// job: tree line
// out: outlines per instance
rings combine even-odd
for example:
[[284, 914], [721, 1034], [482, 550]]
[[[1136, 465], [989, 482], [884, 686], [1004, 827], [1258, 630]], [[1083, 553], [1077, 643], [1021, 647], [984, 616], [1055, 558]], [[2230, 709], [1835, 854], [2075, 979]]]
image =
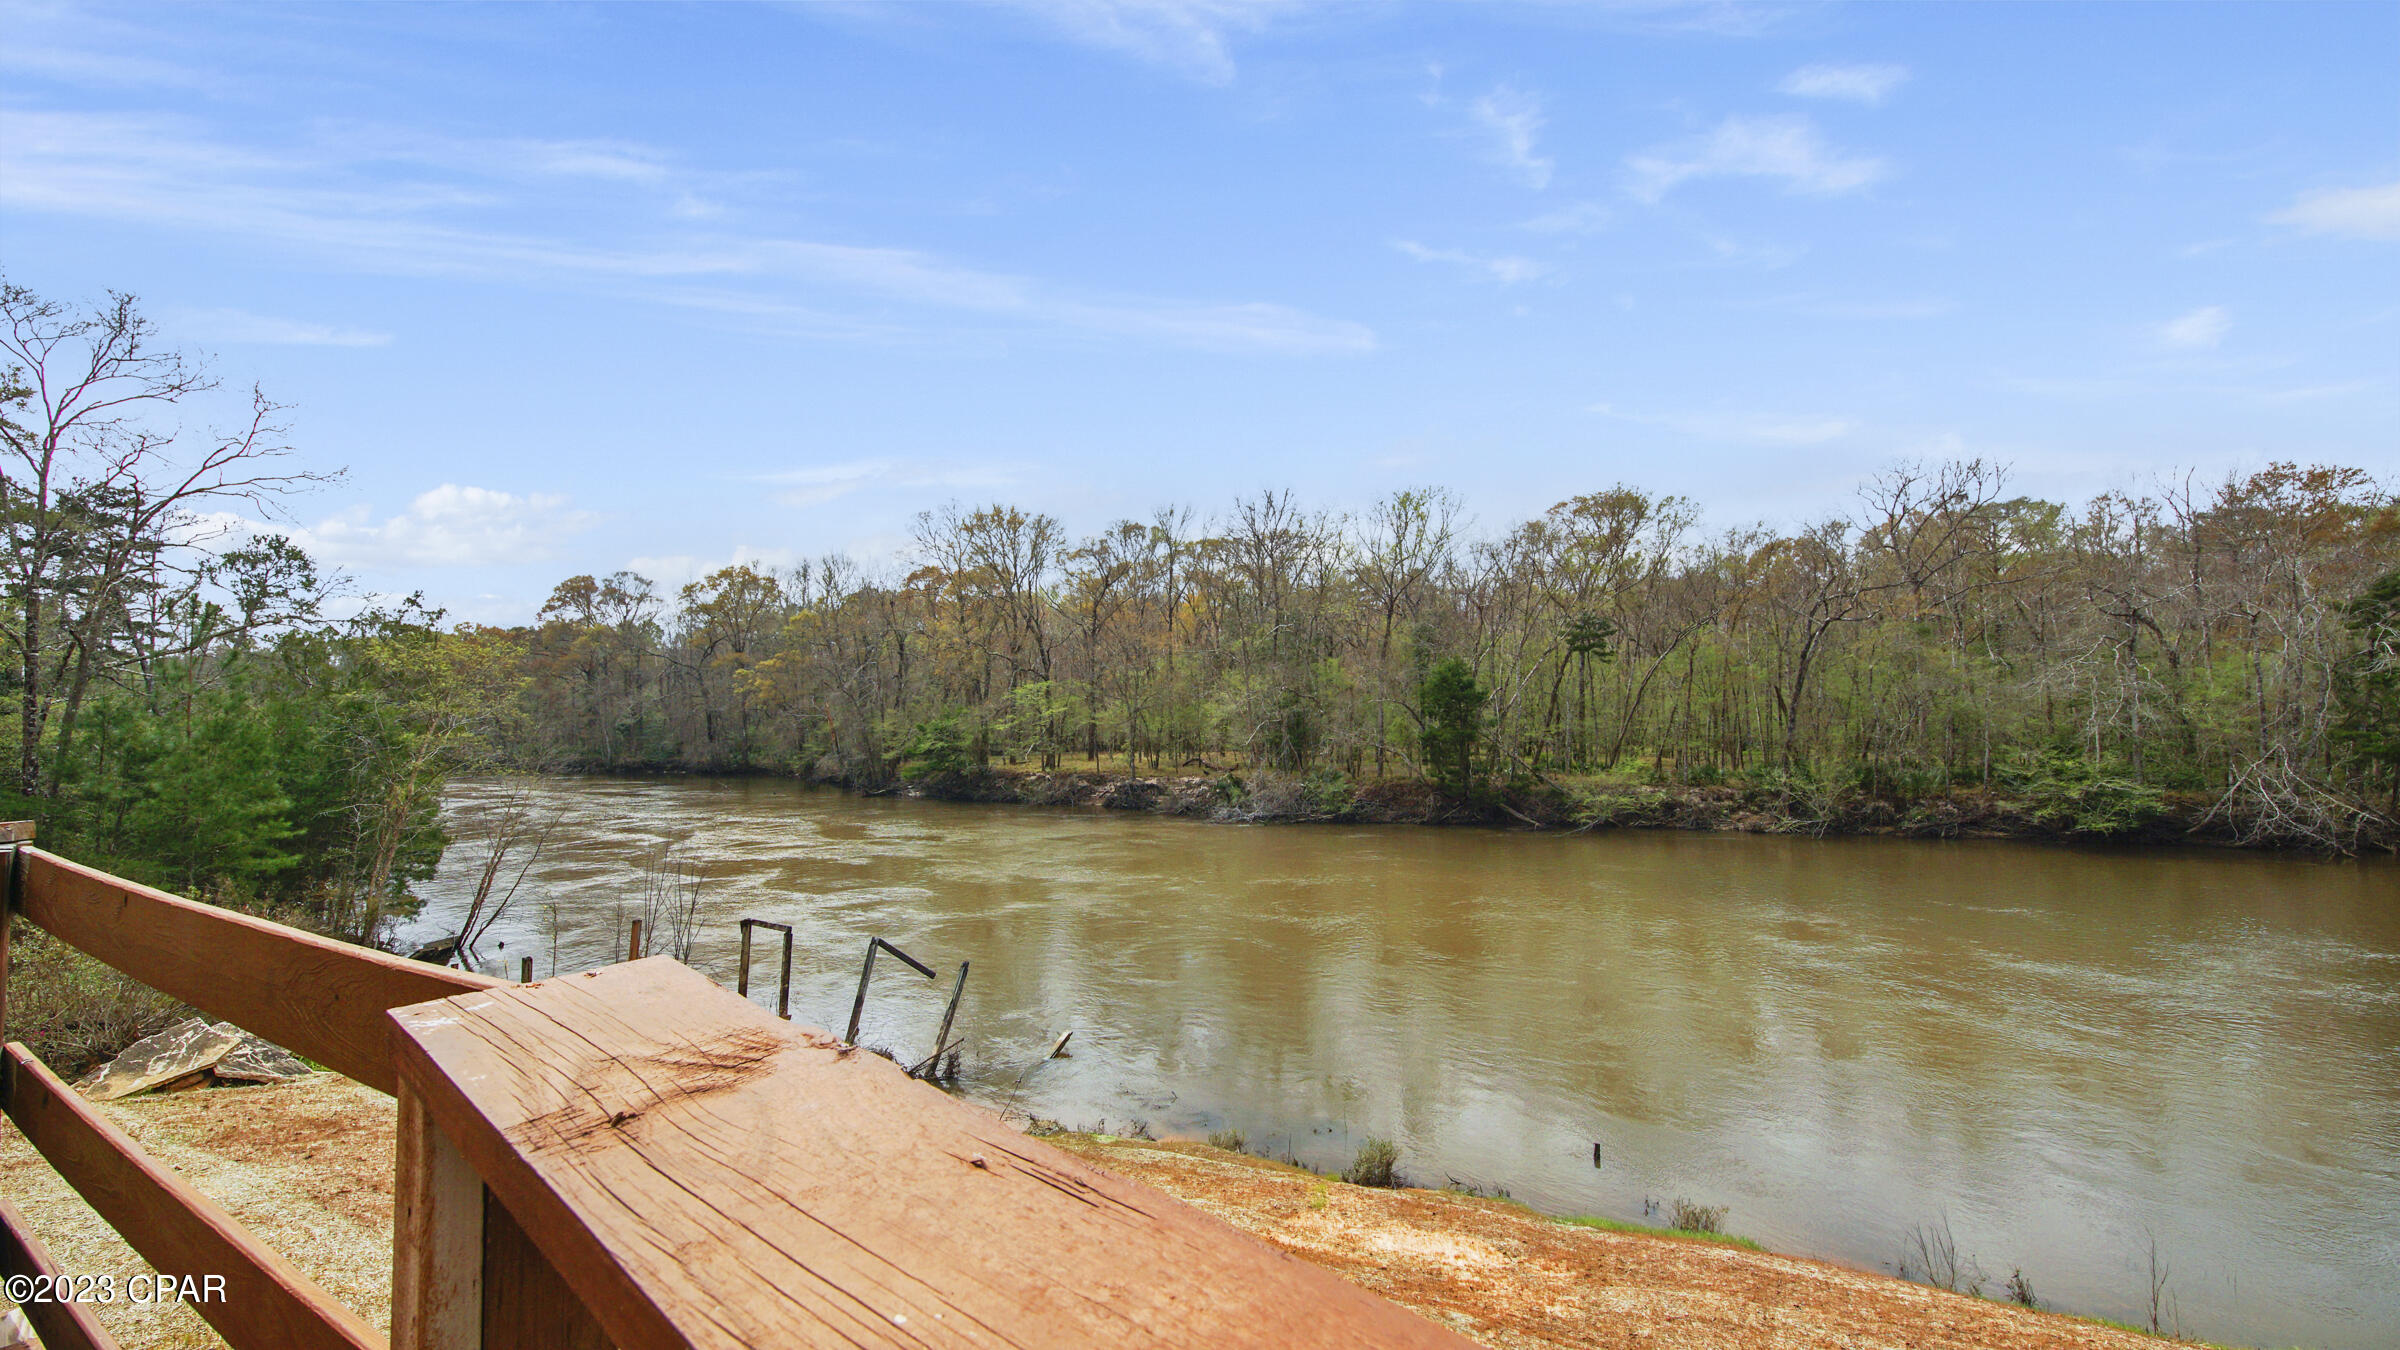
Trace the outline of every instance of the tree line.
[[0, 283], [0, 690], [16, 714], [0, 724], [0, 815], [35, 819], [49, 848], [125, 875], [367, 941], [412, 904], [407, 886], [430, 875], [445, 842], [439, 819], [440, 789], [459, 767], [480, 764], [486, 726], [514, 694], [515, 669], [477, 670], [434, 612], [413, 599], [334, 617], [347, 586], [280, 535], [224, 528], [229, 518], [269, 516], [288, 495], [329, 481], [292, 465], [278, 406], [253, 388], [229, 429], [197, 432], [190, 424], [225, 402], [217, 375], [166, 346], [130, 296], [74, 307]]
[[2011, 494], [2003, 467], [1969, 461], [1898, 466], [1861, 484], [1853, 505], [1795, 525], [1704, 530], [1699, 503], [1621, 485], [1577, 497], [1495, 532], [1470, 532], [1457, 494], [1437, 486], [1397, 491], [1355, 515], [1317, 509], [1275, 490], [1238, 499], [1212, 518], [1178, 506], [1076, 538], [1053, 516], [1008, 505], [944, 506], [919, 515], [907, 554], [880, 571], [838, 554], [789, 570], [730, 565], [669, 593], [632, 572], [563, 581], [528, 627], [461, 629], [454, 638], [520, 673], [508, 748], [526, 766], [798, 772], [877, 789], [906, 774], [958, 775], [1003, 766], [1157, 773], [1245, 770], [1361, 782], [1430, 777], [1452, 794], [1628, 781], [1686, 789], [1728, 784], [1907, 801], [1959, 790], [2034, 793], [2089, 834], [2132, 829], [2180, 793], [2246, 839], [2349, 847], [2390, 829], [2399, 785], [2400, 507], [2365, 470], [2283, 463], [2216, 481], [2189, 474], [2071, 504]]

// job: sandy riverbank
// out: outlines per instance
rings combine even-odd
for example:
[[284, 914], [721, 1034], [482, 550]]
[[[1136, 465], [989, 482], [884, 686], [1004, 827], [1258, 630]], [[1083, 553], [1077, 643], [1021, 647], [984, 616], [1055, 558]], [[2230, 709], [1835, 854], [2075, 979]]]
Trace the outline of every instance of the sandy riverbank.
[[[1423, 1190], [1372, 1190], [1326, 1182], [1296, 1169], [1199, 1145], [1060, 1135], [1050, 1140], [1104, 1167], [1162, 1190], [1495, 1347], [1878, 1347], [1971, 1350], [1982, 1347], [2134, 1347], [2160, 1344], [2148, 1337], [1828, 1265], [1712, 1243], [1570, 1226], [1503, 1202]], [[331, 1292], [376, 1325], [388, 1324], [394, 1119], [391, 1100], [339, 1076], [323, 1074], [295, 1085], [197, 1090], [112, 1103], [100, 1108], [156, 1156], [177, 1168]], [[144, 1266], [6, 1124], [0, 1124], [0, 1183], [68, 1270], [130, 1278]], [[128, 1350], [180, 1350], [221, 1344], [203, 1322], [182, 1305], [113, 1305], [99, 1314]]]

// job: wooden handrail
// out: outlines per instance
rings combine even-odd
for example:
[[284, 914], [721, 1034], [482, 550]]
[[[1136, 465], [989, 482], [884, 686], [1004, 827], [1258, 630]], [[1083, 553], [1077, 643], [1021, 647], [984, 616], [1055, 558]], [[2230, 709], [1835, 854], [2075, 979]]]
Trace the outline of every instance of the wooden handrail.
[[385, 1010], [503, 983], [490, 977], [388, 955], [189, 900], [78, 864], [28, 845], [19, 849], [23, 916], [58, 938], [151, 987], [388, 1094], [396, 1089]]
[[[1451, 1332], [1191, 1207], [1012, 1130], [991, 1113], [908, 1078], [897, 1065], [782, 1020], [666, 957], [505, 987], [393, 1011], [403, 1104], [421, 1107], [618, 1350], [1016, 1346], [1460, 1349], [1468, 1344]], [[448, 1291], [455, 1308], [468, 1282], [430, 1275], [421, 1287]], [[402, 1195], [430, 1192], [403, 1172]], [[395, 1350], [439, 1342], [398, 1338]]]
[[[50, 1300], [21, 1300], [18, 1305], [47, 1350], [118, 1350], [117, 1345], [83, 1304], [66, 1301], [67, 1293], [62, 1291]], [[22, 1276], [47, 1283], [52, 1290], [66, 1290], [63, 1273], [12, 1205], [0, 1198], [0, 1276]]]
[[161, 1166], [50, 1071], [21, 1044], [10, 1043], [2, 1060], [7, 1114], [32, 1145], [155, 1270], [175, 1276], [222, 1276], [222, 1296], [194, 1299], [191, 1306], [232, 1345], [267, 1350], [385, 1350], [384, 1338], [258, 1239], [215, 1202], [170, 1169]]

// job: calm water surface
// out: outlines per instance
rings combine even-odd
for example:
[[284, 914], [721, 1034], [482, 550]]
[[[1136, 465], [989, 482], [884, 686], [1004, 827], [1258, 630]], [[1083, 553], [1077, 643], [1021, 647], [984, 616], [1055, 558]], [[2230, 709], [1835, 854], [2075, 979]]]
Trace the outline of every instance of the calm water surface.
[[[644, 861], [669, 841], [707, 876], [694, 964], [731, 985], [740, 916], [796, 925], [795, 1018], [840, 1030], [867, 939], [881, 935], [946, 972], [939, 988], [886, 960], [860, 1040], [923, 1056], [958, 961], [974, 963], [963, 1012], [970, 1094], [1073, 1124], [1188, 1136], [1239, 1127], [1255, 1149], [1338, 1167], [1369, 1133], [1395, 1139], [1412, 1180], [1501, 1186], [1539, 1209], [1641, 1219], [1646, 1198], [1727, 1205], [1726, 1227], [1775, 1249], [1890, 1270], [1917, 1226], [1945, 1221], [1993, 1289], [2019, 1267], [2048, 1306], [2145, 1321], [2153, 1239], [2186, 1332], [2236, 1344], [2400, 1346], [2400, 868], [2207, 852], [2098, 853], [2025, 845], [1631, 832], [1570, 836], [1391, 827], [1242, 827], [1129, 815], [862, 799], [776, 780], [551, 780], [537, 796], [559, 823], [485, 955], [493, 969], [579, 970], [611, 959], [642, 899]], [[451, 800], [455, 846], [411, 934], [453, 930], [480, 865], [474, 844], [498, 790], [468, 783]], [[772, 1001], [773, 960], [762, 958], [756, 999]], [[1038, 1058], [1069, 1027], [1073, 1058]]]

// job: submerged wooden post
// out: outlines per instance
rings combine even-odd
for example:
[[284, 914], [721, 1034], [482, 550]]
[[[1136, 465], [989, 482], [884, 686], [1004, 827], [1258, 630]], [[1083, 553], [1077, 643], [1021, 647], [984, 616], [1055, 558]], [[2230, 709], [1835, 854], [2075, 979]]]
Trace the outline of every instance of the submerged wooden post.
[[636, 918], [631, 924], [627, 960], [631, 961], [640, 959], [642, 955], [642, 921]]
[[929, 979], [938, 978], [934, 970], [884, 939], [879, 937], [870, 939], [856, 996], [844, 1040], [845, 1044], [855, 1045], [871, 978], [878, 951], [887, 951]]
[[531, 956], [521, 957], [520, 978], [520, 983], [531, 983], [534, 979], [534, 962]]
[[961, 961], [953, 993], [948, 1004], [934, 1043], [931, 1066], [934, 1076], [939, 1077], [939, 1059], [949, 1045], [949, 1036], [960, 1002], [969, 971], [969, 962]]
[[843, 1042], [855, 1046], [872, 973], [878, 952], [882, 944], [880, 939], [869, 939], [860, 979]]
[[782, 933], [782, 955], [777, 1010], [778, 1016], [788, 1020], [794, 936], [791, 925], [753, 918], [745, 918], [740, 921], [740, 936], [739, 973], [737, 979], [737, 993], [748, 997], [751, 970], [753, 930], [758, 927], [773, 929]]

